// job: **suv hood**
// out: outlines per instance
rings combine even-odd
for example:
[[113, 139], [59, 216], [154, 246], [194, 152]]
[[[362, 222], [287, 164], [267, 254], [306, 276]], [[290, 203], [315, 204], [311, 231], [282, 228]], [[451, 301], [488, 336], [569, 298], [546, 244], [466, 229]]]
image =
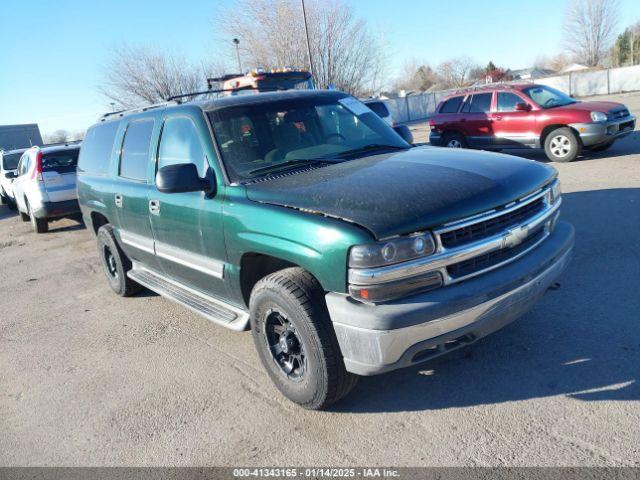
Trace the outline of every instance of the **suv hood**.
[[586, 111], [590, 112], [595, 111], [606, 113], [625, 109], [626, 108], [623, 104], [615, 102], [601, 101], [579, 101], [579, 102], [563, 106], [564, 107], [556, 107], [559, 108], [573, 110]]
[[342, 219], [359, 225], [367, 229], [378, 239], [422, 230], [474, 215], [508, 203], [539, 189], [556, 176], [556, 169], [537, 162], [500, 154], [467, 150], [440, 149], [433, 147], [416, 147], [405, 151], [367, 157], [246, 185], [247, 196], [252, 201], [293, 208]]

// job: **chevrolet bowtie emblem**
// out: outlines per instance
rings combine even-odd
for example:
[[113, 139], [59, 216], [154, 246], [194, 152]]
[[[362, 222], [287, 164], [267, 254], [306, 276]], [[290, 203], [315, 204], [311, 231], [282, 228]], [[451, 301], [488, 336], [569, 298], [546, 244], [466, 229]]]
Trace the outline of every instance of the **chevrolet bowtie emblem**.
[[529, 230], [528, 226], [524, 225], [510, 230], [503, 236], [502, 243], [502, 248], [512, 248], [520, 244], [527, 238], [529, 234]]

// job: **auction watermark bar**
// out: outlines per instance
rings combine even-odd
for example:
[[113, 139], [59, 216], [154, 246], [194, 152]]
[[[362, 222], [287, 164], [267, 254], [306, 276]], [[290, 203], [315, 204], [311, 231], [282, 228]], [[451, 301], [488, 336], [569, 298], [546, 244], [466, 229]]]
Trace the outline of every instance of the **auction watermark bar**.
[[260, 478], [279, 479], [387, 479], [402, 480], [406, 479], [449, 480], [521, 479], [526, 480], [581, 480], [586, 479], [609, 480], [640, 480], [640, 467], [429, 467], [407, 468], [382, 467], [140, 467], [0, 467], [0, 480], [154, 480], [158, 479], [181, 480], [230, 480]]

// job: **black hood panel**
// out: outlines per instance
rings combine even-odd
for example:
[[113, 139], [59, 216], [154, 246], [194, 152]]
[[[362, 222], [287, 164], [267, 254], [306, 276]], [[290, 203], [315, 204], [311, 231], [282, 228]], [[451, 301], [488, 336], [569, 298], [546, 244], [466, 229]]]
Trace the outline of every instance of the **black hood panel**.
[[368, 157], [247, 185], [247, 197], [254, 201], [316, 212], [353, 222], [371, 231], [377, 239], [434, 227], [460, 219], [509, 203], [538, 189], [549, 182], [557, 174], [552, 167], [533, 161], [506, 155], [470, 150], [458, 150], [428, 147], [417, 147], [405, 151]]

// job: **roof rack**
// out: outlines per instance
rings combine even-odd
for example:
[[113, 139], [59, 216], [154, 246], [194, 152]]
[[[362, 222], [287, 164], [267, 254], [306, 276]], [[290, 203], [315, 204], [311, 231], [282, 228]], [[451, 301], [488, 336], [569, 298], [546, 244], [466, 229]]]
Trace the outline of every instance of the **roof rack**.
[[463, 93], [467, 92], [480, 90], [488, 88], [494, 88], [500, 86], [502, 87], [514, 89], [516, 85], [520, 85], [526, 82], [510, 81], [508, 82], [495, 82], [478, 85], [474, 85], [458, 89], [453, 92], [454, 94]]
[[70, 141], [58, 142], [44, 144], [40, 145], [34, 145], [29, 148], [36, 148], [40, 149], [45, 148], [56, 146], [69, 146], [78, 144], [82, 142], [82, 140], [74, 140]]
[[122, 116], [126, 113], [144, 112], [151, 109], [178, 103], [173, 101], [171, 96], [167, 101], [141, 107], [137, 107], [129, 109], [124, 109], [119, 111], [109, 112], [104, 114], [100, 117], [100, 121], [104, 121], [106, 119], [111, 116], [118, 115]]

